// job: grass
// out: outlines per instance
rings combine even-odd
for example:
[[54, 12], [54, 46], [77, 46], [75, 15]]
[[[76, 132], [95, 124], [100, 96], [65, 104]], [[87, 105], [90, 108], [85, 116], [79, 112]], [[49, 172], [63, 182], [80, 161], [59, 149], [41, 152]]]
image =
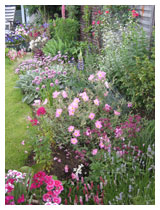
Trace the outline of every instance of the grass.
[[22, 94], [20, 90], [15, 88], [14, 87], [18, 78], [18, 75], [14, 74], [14, 70], [17, 64], [17, 62], [12, 62], [7, 58], [6, 57], [5, 64], [5, 166], [6, 170], [12, 169], [16, 169], [17, 170], [23, 166], [28, 155], [24, 151], [28, 149], [25, 145], [21, 145], [22, 140], [26, 140], [27, 138], [27, 123], [26, 118], [29, 114], [31, 117], [31, 108], [26, 104], [22, 103]]

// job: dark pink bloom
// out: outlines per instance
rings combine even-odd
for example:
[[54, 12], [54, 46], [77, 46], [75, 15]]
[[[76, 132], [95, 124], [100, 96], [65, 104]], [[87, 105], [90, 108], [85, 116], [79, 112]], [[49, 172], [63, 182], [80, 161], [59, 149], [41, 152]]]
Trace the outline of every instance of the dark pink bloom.
[[44, 107], [40, 107], [37, 111], [37, 115], [40, 116], [41, 115], [45, 115], [46, 113], [46, 111]]
[[60, 187], [58, 186], [62, 185], [62, 182], [58, 180], [55, 180], [55, 187]]
[[24, 198], [24, 194], [22, 194], [22, 196], [18, 198], [17, 202], [19, 203], [23, 203], [25, 201]]
[[100, 23], [99, 19], [97, 22], [98, 26]]
[[105, 11], [106, 14], [110, 13], [108, 12], [110, 11]]

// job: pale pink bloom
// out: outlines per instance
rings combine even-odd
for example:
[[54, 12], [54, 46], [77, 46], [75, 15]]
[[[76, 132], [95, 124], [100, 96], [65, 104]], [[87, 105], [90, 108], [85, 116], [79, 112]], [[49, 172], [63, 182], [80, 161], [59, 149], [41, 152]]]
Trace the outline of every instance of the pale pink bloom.
[[71, 138], [71, 143], [73, 144], [77, 144], [78, 140], [75, 138]]
[[96, 155], [98, 151], [98, 149], [93, 149], [92, 151], [92, 155]]
[[87, 95], [87, 93], [85, 92], [81, 93], [80, 92], [79, 96], [83, 97]]
[[90, 98], [86, 95], [84, 96], [82, 96], [82, 98], [84, 101], [88, 101], [89, 99]]
[[71, 106], [71, 110], [73, 106], [74, 109], [78, 108], [78, 102], [77, 104], [74, 100], [69, 106], [69, 110]]
[[102, 71], [98, 71], [97, 75], [98, 77], [98, 79], [102, 80], [100, 79], [105, 78], [106, 74], [106, 73]]
[[94, 102], [95, 105], [99, 106], [99, 102], [100, 103], [98, 99], [95, 99]]
[[104, 94], [104, 96], [107, 96], [108, 95], [108, 91], [107, 90]]
[[57, 78], [55, 81], [56, 86], [57, 85], [59, 84], [59, 80]]
[[107, 81], [104, 83], [106, 88], [109, 89], [109, 85]]
[[78, 104], [80, 101], [80, 99], [78, 98], [74, 98], [74, 101], [73, 102]]
[[42, 85], [42, 89], [43, 89], [47, 86], [44, 85]]
[[69, 170], [68, 165], [64, 165], [66, 166], [64, 167], [65, 173], [68, 173], [68, 168]]
[[104, 146], [103, 140], [102, 142], [101, 140], [99, 145], [101, 149], [105, 147]]
[[41, 102], [40, 100], [34, 100], [33, 106], [38, 106], [42, 103]]
[[58, 159], [58, 162], [61, 162], [61, 159]]
[[55, 157], [52, 159], [56, 160], [59, 158]]
[[96, 128], [100, 129], [102, 126], [101, 121], [96, 121], [95, 124]]
[[89, 81], [93, 80], [94, 76], [95, 75], [91, 74], [88, 79]]
[[94, 119], [95, 115], [94, 113], [90, 113], [89, 117], [92, 121]]
[[71, 175], [72, 179], [77, 179], [77, 178], [76, 174], [72, 173]]
[[73, 136], [78, 137], [80, 136], [80, 130], [75, 130], [73, 134]]
[[27, 118], [30, 122], [32, 119], [29, 115]]
[[57, 109], [56, 112], [56, 117], [60, 117], [61, 113], [62, 113], [62, 109]]
[[53, 98], [57, 98], [57, 96], [61, 93], [56, 91], [54, 92], [53, 93]]
[[50, 83], [50, 87], [53, 87], [55, 85], [52, 83]]
[[69, 116], [74, 116], [74, 110], [69, 110]]
[[128, 103], [128, 107], [132, 107], [132, 103]]
[[36, 87], [36, 91], [39, 91], [41, 89], [38, 87]]
[[23, 145], [25, 145], [25, 141], [24, 140], [20, 143]]
[[115, 110], [114, 109], [114, 114], [118, 116], [120, 115], [120, 112], [119, 112]]
[[48, 101], [47, 97], [43, 103], [43, 105], [46, 105]]
[[69, 132], [72, 132], [74, 130], [74, 126], [69, 126], [68, 129]]
[[63, 98], [67, 98], [68, 96], [66, 92], [67, 91], [62, 91], [62, 94]]

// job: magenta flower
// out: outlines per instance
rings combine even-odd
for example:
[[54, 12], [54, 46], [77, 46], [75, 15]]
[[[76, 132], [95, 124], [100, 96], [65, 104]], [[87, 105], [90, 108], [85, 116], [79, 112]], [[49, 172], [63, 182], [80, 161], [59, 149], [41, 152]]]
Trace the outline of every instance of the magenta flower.
[[18, 198], [17, 203], [23, 203], [25, 201], [24, 198], [24, 194], [22, 194], [22, 196]]
[[55, 187], [58, 187], [62, 185], [62, 182], [58, 180], [53, 181], [55, 182]]
[[78, 137], [80, 136], [80, 130], [75, 130], [73, 134], [73, 136]]
[[75, 138], [71, 138], [71, 143], [73, 144], [77, 144], [78, 140]]
[[53, 87], [55, 85], [52, 83], [50, 83], [50, 87]]
[[94, 119], [95, 115], [94, 113], [90, 113], [89, 117], [92, 121]]
[[64, 167], [65, 173], [68, 173], [69, 167], [68, 169], [68, 165], [64, 165], [66, 166]]
[[44, 85], [42, 85], [42, 89], [43, 89], [47, 86]]
[[102, 126], [101, 121], [96, 121], [95, 124], [96, 128], [100, 129]]
[[100, 141], [99, 145], [101, 149], [104, 148], [104, 144], [103, 141]]
[[41, 89], [38, 87], [36, 87], [36, 91], [39, 91]]
[[100, 103], [98, 99], [95, 99], [94, 102], [95, 105], [99, 106], [99, 102]]
[[57, 78], [55, 81], [56, 86], [57, 85], [59, 84], [59, 80]]
[[129, 102], [128, 105], [129, 108], [132, 107], [132, 103]]
[[96, 155], [98, 151], [98, 149], [93, 149], [92, 151], [92, 155]]
[[115, 110], [114, 109], [114, 114], [118, 116], [120, 115], [120, 112], [119, 112]]
[[92, 25], [95, 25], [95, 21], [92, 21]]
[[37, 114], [38, 116], [43, 115], [47, 114], [46, 113], [46, 111], [44, 107], [43, 106], [41, 107], [37, 110]]
[[104, 109], [109, 112], [112, 108], [111, 107], [110, 105], [106, 104], [105, 103], [105, 108]]
[[69, 126], [68, 129], [69, 132], [72, 132], [74, 130], [74, 126]]
[[23, 145], [25, 145], [25, 141], [24, 140], [20, 143]]

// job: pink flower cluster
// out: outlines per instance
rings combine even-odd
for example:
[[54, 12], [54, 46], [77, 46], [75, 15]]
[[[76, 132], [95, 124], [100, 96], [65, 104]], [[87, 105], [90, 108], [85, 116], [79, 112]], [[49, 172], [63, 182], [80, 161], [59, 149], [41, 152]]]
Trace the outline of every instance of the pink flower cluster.
[[85, 102], [89, 100], [89, 97], [88, 97], [86, 92], [82, 92], [84, 93], [80, 93], [79, 96], [83, 97], [82, 98]]
[[62, 109], [57, 109], [56, 112], [55, 117], [57, 118], [58, 116], [59, 118], [62, 112]]
[[37, 173], [36, 173], [33, 178], [33, 183], [31, 185], [31, 190], [33, 189], [40, 188], [43, 184], [43, 186], [46, 185], [46, 187], [47, 193], [43, 194], [43, 201], [45, 202], [49, 202], [59, 204], [61, 203], [61, 198], [59, 196], [60, 194], [63, 190], [64, 189], [61, 181], [57, 180], [55, 180], [50, 176], [46, 175], [45, 172], [41, 171]]
[[78, 107], [78, 102], [79, 104], [80, 100], [79, 98], [74, 98], [73, 102], [68, 106], [68, 108], [69, 116], [73, 116], [75, 112]]

